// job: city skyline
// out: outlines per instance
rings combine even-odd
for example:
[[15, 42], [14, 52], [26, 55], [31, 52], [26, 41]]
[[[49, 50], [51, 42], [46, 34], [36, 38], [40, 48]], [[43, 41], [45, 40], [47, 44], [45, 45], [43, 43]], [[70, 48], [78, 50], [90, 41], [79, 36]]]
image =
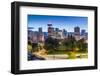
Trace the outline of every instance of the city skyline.
[[28, 15], [28, 28], [29, 28], [33, 27], [34, 29], [32, 30], [37, 31], [39, 30], [37, 29], [41, 27], [44, 32], [45, 32], [49, 31], [46, 29], [48, 28], [47, 24], [52, 24], [54, 28], [59, 28], [61, 30], [65, 29], [66, 30], [69, 32], [74, 32], [74, 27], [78, 26], [79, 28], [80, 26], [80, 30], [85, 29], [87, 32], [88, 27], [87, 29], [88, 25], [88, 18], [86, 17], [81, 17], [77, 16], [79, 17], [75, 16], [56, 16], [42, 15]]

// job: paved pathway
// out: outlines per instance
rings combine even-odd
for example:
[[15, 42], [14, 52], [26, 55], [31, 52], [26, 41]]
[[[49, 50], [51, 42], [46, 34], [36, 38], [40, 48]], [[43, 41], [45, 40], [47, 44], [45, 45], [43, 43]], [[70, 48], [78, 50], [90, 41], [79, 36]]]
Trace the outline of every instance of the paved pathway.
[[47, 55], [46, 54], [45, 59], [50, 60], [52, 60], [57, 59], [55, 60], [60, 59], [67, 59], [68, 57], [68, 55], [64, 54], [60, 55], [62, 54], [58, 55], [59, 54], [55, 55]]

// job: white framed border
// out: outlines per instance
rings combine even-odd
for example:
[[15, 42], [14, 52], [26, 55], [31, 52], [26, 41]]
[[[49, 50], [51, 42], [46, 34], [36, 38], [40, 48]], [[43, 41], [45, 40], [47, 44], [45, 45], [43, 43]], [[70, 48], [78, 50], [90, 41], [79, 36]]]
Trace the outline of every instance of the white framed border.
[[[74, 67], [87, 66], [94, 66], [94, 11], [92, 10], [75, 9], [70, 9], [54, 8], [38, 7], [31, 7], [21, 6], [20, 9], [20, 60], [19, 58], [20, 62], [20, 70], [38, 69], [54, 68], [70, 67]], [[84, 17], [82, 16], [86, 17], [87, 15], [88, 19], [88, 59], [83, 59], [67, 60], [54, 60], [38, 61], [27, 61], [27, 15], [30, 14], [45, 15], [51, 15], [66, 16], [80, 16]]]

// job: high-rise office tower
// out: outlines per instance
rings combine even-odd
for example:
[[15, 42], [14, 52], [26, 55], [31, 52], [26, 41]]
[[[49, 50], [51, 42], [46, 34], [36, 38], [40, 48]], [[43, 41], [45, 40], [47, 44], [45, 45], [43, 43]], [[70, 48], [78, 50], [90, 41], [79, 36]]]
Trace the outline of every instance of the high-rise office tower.
[[74, 28], [74, 36], [76, 40], [80, 40], [80, 26], [79, 28], [78, 26]]

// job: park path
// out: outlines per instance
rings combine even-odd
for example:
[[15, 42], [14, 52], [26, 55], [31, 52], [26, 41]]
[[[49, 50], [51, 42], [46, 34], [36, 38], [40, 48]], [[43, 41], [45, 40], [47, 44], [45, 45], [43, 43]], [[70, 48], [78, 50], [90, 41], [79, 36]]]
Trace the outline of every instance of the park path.
[[[47, 51], [47, 50], [43, 48], [37, 52], [32, 53], [38, 56], [46, 59], [47, 60], [57, 60], [64, 59], [68, 59], [69, 55], [67, 54], [54, 54], [50, 55], [50, 53], [48, 56]], [[86, 56], [88, 54], [75, 54], [77, 55], [75, 56], [80, 58], [80, 56]]]
[[68, 55], [66, 54], [56, 54], [58, 55], [54, 54], [56, 55], [47, 55], [46, 54], [45, 59], [50, 60], [56, 60], [63, 59], [67, 59], [68, 57]]

